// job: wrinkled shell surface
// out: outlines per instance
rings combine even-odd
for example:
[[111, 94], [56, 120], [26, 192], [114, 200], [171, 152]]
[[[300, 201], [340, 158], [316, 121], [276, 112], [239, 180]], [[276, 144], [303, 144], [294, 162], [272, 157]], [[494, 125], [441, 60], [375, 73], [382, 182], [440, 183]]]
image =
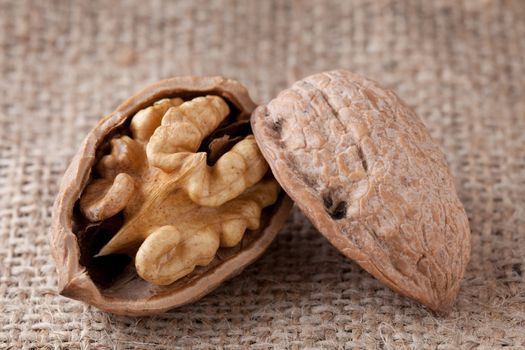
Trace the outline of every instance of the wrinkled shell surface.
[[[55, 203], [51, 242], [53, 255], [56, 261], [59, 280], [59, 291], [63, 295], [86, 302], [113, 313], [129, 315], [144, 315], [158, 313], [195, 300], [210, 292], [226, 279], [240, 273], [242, 269], [262, 254], [272, 241], [288, 215], [292, 202], [282, 191], [276, 203], [262, 212], [260, 229], [247, 232], [238, 245], [232, 248], [221, 248], [208, 266], [198, 268], [189, 275], [171, 284], [164, 286], [158, 286], [147, 282], [138, 277], [134, 268], [129, 267], [108, 285], [102, 286], [94, 280], [92, 268], [81, 264], [81, 260], [86, 260], [86, 248], [93, 244], [90, 234], [78, 236], [78, 229], [83, 219], [79, 219], [78, 201], [82, 192], [90, 180], [93, 166], [101, 156], [100, 149], [116, 134], [129, 127], [130, 118], [139, 111], [164, 98], [182, 97], [186, 99], [207, 95], [217, 95], [226, 100], [235, 111], [236, 121], [247, 120], [255, 106], [249, 97], [244, 87], [237, 82], [219, 77], [202, 78], [192, 77], [180, 77], [159, 82], [148, 87], [123, 103], [113, 113], [102, 120], [87, 136], [81, 148], [70, 164], [63, 178], [59, 194]], [[112, 270], [113, 261], [106, 265], [102, 264], [101, 270]], [[99, 250], [100, 246], [88, 254], [87, 261]], [[114, 223], [108, 222], [109, 230]]]
[[424, 304], [435, 310], [446, 310], [454, 303], [470, 254], [470, 231], [467, 216], [457, 196], [453, 181], [444, 157], [417, 115], [392, 92], [379, 87], [376, 83], [345, 71], [332, 71], [307, 77], [281, 93], [266, 106], [259, 107], [252, 117], [252, 127], [260, 148], [278, 181], [317, 228], [343, 253], [391, 288]]

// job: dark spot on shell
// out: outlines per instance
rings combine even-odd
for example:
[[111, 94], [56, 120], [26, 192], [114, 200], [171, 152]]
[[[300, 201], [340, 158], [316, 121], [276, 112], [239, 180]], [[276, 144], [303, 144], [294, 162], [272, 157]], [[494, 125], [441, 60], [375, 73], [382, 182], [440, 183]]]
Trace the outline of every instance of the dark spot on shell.
[[282, 119], [278, 119], [272, 123], [271, 128], [275, 134], [279, 137], [280, 137], [282, 131], [283, 121]]
[[515, 273], [521, 277], [523, 273], [521, 268], [521, 264], [520, 263], [516, 263], [512, 265], [512, 269]]
[[330, 194], [328, 193], [324, 195], [323, 196], [323, 202], [324, 206], [326, 209], [330, 209], [332, 207], [333, 203], [333, 201]]
[[326, 193], [322, 196], [323, 204], [327, 213], [329, 214], [332, 219], [337, 220], [344, 218], [346, 214], [347, 208], [347, 204], [345, 201], [341, 201], [337, 203], [337, 205], [333, 209], [334, 203], [332, 196], [330, 192], [329, 192], [327, 193]]
[[342, 201], [338, 203], [335, 208], [332, 212], [329, 212], [330, 217], [335, 220], [339, 220], [345, 217], [346, 215], [347, 207], [347, 203], [344, 201]]

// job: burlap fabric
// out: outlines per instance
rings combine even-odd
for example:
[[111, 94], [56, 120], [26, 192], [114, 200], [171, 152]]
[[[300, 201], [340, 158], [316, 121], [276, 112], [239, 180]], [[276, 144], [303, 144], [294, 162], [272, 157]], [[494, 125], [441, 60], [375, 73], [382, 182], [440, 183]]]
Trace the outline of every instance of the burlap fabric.
[[[416, 348], [525, 348], [525, 1], [512, 1], [210, 1], [191, 0], [182, 2], [138, 1], [0, 1], [0, 309], [0, 348], [86, 349], [171, 348], [294, 348]], [[283, 231], [262, 259], [200, 301], [152, 318], [117, 317], [56, 295], [55, 268], [49, 253], [48, 236], [52, 205], [62, 173], [87, 132], [104, 115], [145, 84], [174, 75], [224, 75], [244, 82], [256, 100], [263, 103], [298, 79], [312, 73], [339, 67], [362, 73], [390, 87], [415, 108], [446, 153], [472, 227], [472, 258], [456, 305], [448, 316], [439, 316], [389, 290], [333, 248], [298, 211], [294, 211]]]

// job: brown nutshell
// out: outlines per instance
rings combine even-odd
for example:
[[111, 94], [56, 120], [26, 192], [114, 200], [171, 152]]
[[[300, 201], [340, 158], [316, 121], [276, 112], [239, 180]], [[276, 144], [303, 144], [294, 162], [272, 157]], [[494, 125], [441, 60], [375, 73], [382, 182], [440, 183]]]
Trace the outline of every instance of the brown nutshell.
[[391, 91], [380, 87], [377, 83], [346, 71], [333, 71], [313, 75], [295, 83], [267, 105], [257, 108], [252, 117], [252, 125], [256, 139], [276, 178], [305, 214], [334, 246], [392, 289], [424, 304], [435, 310], [447, 311], [455, 301], [470, 254], [470, 229], [465, 211], [457, 196], [453, 180], [443, 154], [417, 115]]
[[91, 131], [65, 173], [55, 205], [51, 241], [53, 255], [57, 263], [60, 293], [117, 314], [144, 315], [162, 312], [198, 299], [217, 287], [224, 280], [237, 274], [265, 251], [286, 219], [292, 204], [273, 177], [251, 134], [249, 118], [255, 106], [244, 87], [237, 82], [220, 77], [179, 77], [158, 82], [131, 97], [105, 118]]

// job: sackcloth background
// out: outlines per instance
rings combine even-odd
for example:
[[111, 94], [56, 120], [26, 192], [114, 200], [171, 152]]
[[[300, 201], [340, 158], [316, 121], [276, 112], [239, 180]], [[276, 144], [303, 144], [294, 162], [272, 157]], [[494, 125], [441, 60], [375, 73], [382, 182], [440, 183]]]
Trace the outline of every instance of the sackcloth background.
[[[180, 348], [211, 349], [350, 349], [456, 349], [525, 348], [525, 1], [417, 1], [358, 0], [354, 1], [8, 1], [0, 2], [0, 349], [157, 349]], [[118, 317], [56, 295], [56, 277], [48, 243], [52, 204], [63, 172], [87, 133], [101, 117], [112, 111], [120, 102], [149, 83], [175, 75], [222, 75], [240, 80], [258, 103], [266, 102], [284, 88], [308, 74], [339, 67], [358, 72], [391, 87], [417, 111], [446, 154], [472, 228], [472, 257], [456, 305], [448, 316], [439, 316], [389, 290], [333, 248], [296, 209], [264, 257], [200, 301], [154, 317]]]

